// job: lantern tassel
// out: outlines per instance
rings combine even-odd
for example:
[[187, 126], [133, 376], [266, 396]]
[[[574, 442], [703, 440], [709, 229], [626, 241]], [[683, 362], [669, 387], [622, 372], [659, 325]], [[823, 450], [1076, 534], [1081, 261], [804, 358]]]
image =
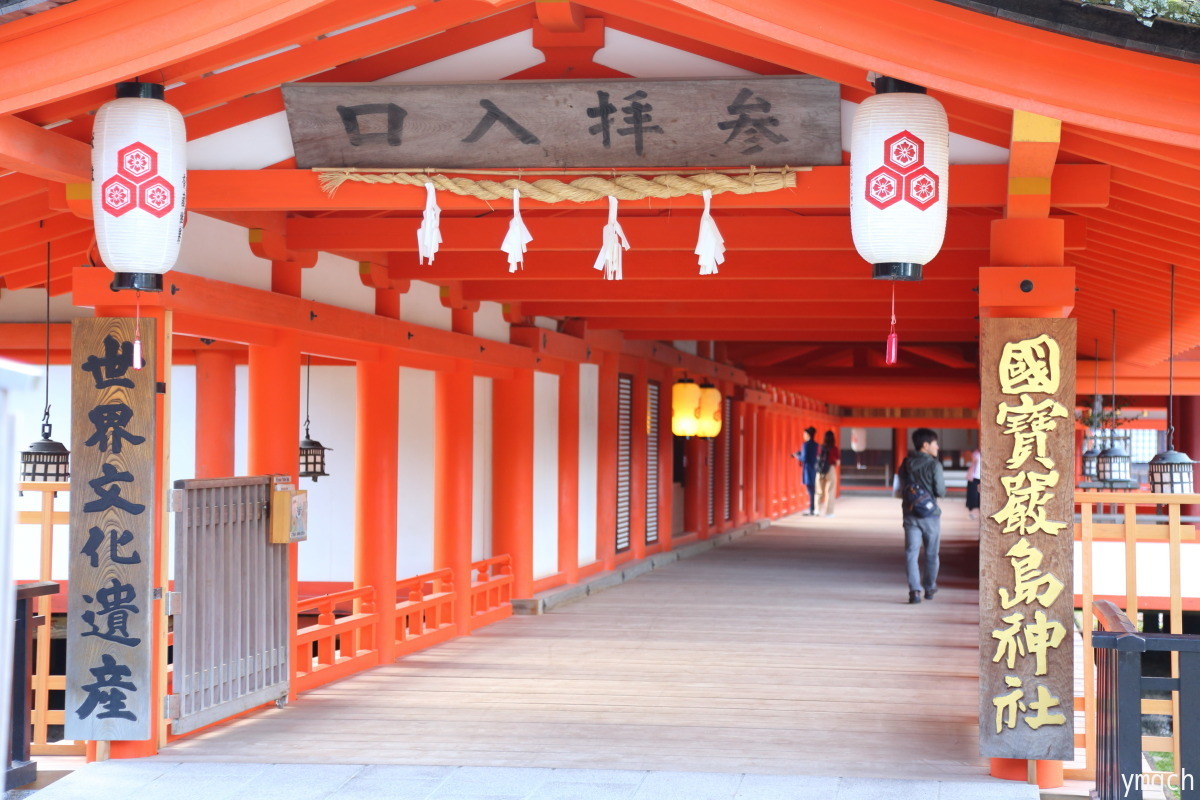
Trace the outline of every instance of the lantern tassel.
[[604, 227], [603, 232], [602, 245], [594, 265], [595, 269], [604, 271], [604, 280], [622, 280], [622, 251], [631, 248], [617, 218], [618, 202], [617, 197], [609, 196], [609, 215], [608, 222]]
[[427, 197], [421, 225], [417, 233], [418, 241], [419, 264], [432, 264], [442, 239], [440, 232], [440, 215], [441, 211], [437, 204], [435, 186], [431, 183], [426, 183]]
[[890, 331], [886, 341], [885, 358], [885, 365], [896, 365], [898, 358], [898, 335], [895, 328], [897, 320], [895, 314], [895, 282], [893, 278], [892, 285]]
[[699, 257], [700, 275], [710, 275], [719, 273], [718, 266], [725, 261], [725, 248], [723, 238], [711, 214], [711, 204], [712, 190], [705, 190], [702, 194], [704, 206], [704, 210], [701, 217], [698, 240], [694, 252]]
[[513, 217], [510, 221], [509, 227], [500, 249], [507, 254], [510, 274], [523, 268], [523, 255], [526, 251], [528, 243], [532, 241], [532, 236], [523, 222], [519, 206], [520, 195], [519, 190], [513, 188]]

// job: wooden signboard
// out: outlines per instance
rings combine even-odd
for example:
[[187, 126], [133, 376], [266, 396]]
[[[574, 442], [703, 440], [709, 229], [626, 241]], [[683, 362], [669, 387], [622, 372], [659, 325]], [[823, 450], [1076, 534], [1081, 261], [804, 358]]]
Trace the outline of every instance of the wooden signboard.
[[143, 367], [135, 370], [133, 360], [135, 320], [126, 318], [76, 319], [72, 324], [72, 406], [69, 592], [67, 646], [65, 738], [79, 740], [144, 740], [150, 738], [153, 690], [151, 679], [155, 460], [156, 386], [155, 364], [156, 320], [144, 319], [140, 321]]
[[984, 319], [981, 334], [982, 406], [980, 416], [982, 464], [980, 558], [980, 754], [991, 757], [1074, 760], [1073, 609], [1074, 430], [1076, 321], [1069, 319]]
[[469, 84], [405, 84], [295, 83], [282, 86], [297, 162], [300, 167], [420, 168], [717, 167], [841, 165], [840, 85], [824, 79], [802, 76], [699, 80], [663, 80], [509, 81]]

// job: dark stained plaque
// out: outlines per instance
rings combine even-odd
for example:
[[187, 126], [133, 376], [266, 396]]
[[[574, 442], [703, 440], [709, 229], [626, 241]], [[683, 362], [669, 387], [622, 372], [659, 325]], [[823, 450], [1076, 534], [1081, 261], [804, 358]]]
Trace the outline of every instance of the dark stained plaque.
[[981, 451], [982, 455], [980, 557], [980, 744], [983, 757], [1074, 760], [1073, 610], [1074, 430], [1076, 321], [1071, 319], [984, 319], [981, 334]]
[[750, 167], [841, 165], [840, 85], [824, 79], [803, 76], [697, 80], [508, 81], [471, 84], [377, 84], [295, 83], [282, 86], [298, 167], [427, 168]]
[[134, 369], [135, 320], [127, 318], [76, 319], [72, 324], [72, 407], [69, 588], [65, 723], [65, 738], [79, 740], [144, 740], [150, 738], [154, 687], [151, 680], [153, 588], [156, 389], [155, 360], [156, 320], [140, 320], [143, 368]]

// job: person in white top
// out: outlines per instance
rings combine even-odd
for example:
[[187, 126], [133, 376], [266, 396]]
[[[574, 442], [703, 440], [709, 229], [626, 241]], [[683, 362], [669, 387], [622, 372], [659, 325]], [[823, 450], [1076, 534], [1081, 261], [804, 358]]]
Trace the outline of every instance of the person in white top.
[[967, 491], [966, 504], [970, 519], [977, 519], [980, 506], [981, 453], [979, 449], [975, 448], [971, 457], [971, 462], [966, 475], [967, 483]]

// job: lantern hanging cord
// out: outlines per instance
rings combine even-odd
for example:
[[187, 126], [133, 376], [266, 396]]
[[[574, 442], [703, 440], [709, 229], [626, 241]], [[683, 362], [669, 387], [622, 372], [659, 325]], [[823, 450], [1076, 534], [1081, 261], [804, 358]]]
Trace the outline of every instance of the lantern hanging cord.
[[[51, 259], [51, 244], [49, 239], [46, 244], [46, 275], [45, 286], [46, 292], [45, 315], [45, 359], [46, 371], [45, 376], [43, 426], [49, 425], [50, 412], [49, 393], [50, 359], [50, 285]], [[43, 221], [39, 219], [39, 228], [43, 227]]]
[[306, 380], [305, 417], [304, 425], [305, 431], [305, 438], [310, 440], [309, 430], [310, 420], [309, 415], [311, 388], [311, 353], [307, 357]]
[[891, 324], [890, 332], [895, 334], [895, 328], [897, 321], [895, 311], [895, 280], [894, 277], [891, 281], [891, 311], [890, 326]]
[[1168, 450], [1174, 450], [1173, 441], [1174, 434], [1173, 419], [1173, 366], [1174, 344], [1174, 310], [1175, 288], [1175, 264], [1170, 264], [1170, 299], [1169, 322], [1169, 395], [1167, 413], [1168, 413], [1167, 446]]
[[1112, 311], [1112, 334], [1111, 349], [1112, 353], [1111, 360], [1111, 382], [1112, 404], [1112, 415], [1110, 427], [1113, 432], [1113, 439], [1115, 442], [1115, 431], [1117, 420], [1117, 409], [1115, 391], [1116, 348], [1116, 323], [1117, 313], [1115, 307]]
[[[556, 175], [583, 174], [568, 183], [552, 178], [542, 178], [530, 181], [522, 179], [530, 170], [361, 170], [350, 168], [315, 168], [322, 189], [331, 196], [347, 181], [418, 186], [431, 184], [438, 189], [462, 196], [471, 196], [486, 201], [510, 199], [514, 188], [525, 199], [549, 203], [569, 201], [580, 203], [598, 201], [610, 196], [626, 201], [653, 198], [666, 199], [700, 194], [704, 192], [746, 194], [796, 187], [795, 172], [810, 171], [811, 167], [785, 167], [775, 169], [724, 170], [720, 173], [706, 172], [684, 176], [672, 171], [657, 175], [652, 169], [639, 174], [613, 174], [608, 178], [596, 176], [592, 170], [555, 169], [546, 173]], [[451, 175], [512, 176], [502, 181], [456, 177]]]

